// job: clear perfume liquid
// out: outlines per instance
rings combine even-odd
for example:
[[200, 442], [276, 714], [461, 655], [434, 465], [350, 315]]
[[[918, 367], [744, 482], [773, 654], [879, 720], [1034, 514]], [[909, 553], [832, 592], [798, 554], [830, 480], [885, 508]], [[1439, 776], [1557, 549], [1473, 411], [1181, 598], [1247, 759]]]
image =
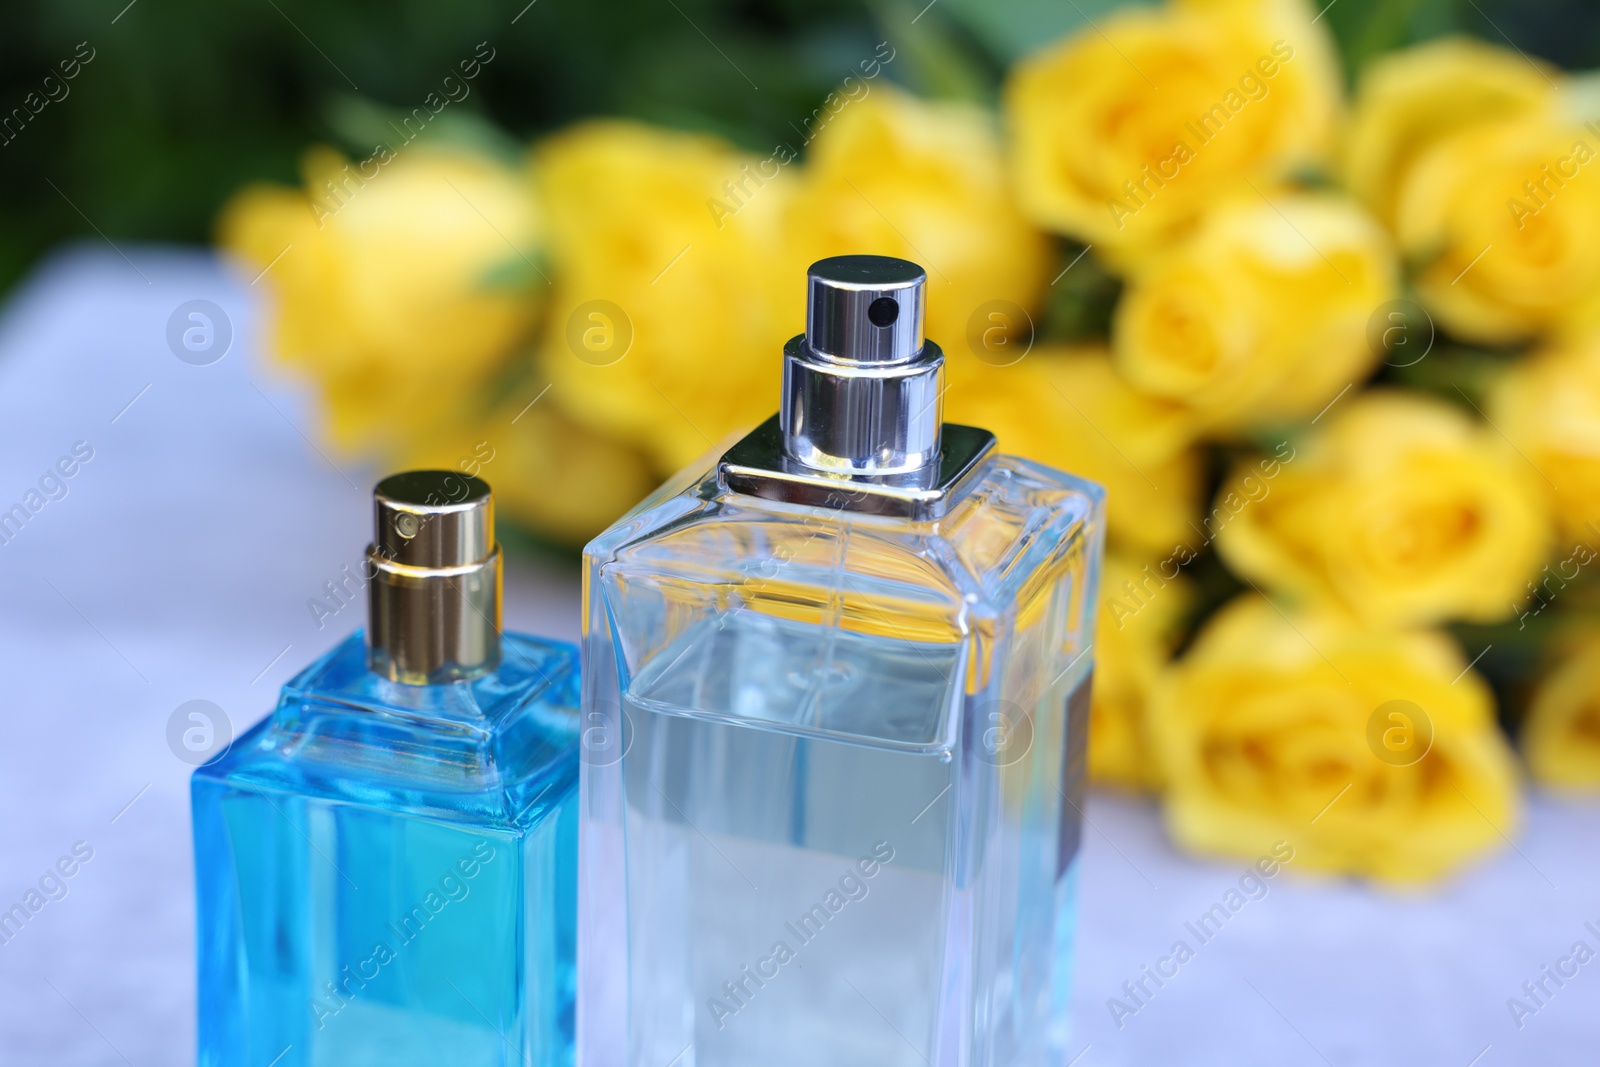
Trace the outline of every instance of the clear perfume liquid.
[[669, 1061], [683, 1049], [663, 1045], [672, 1018], [694, 1019], [694, 1063], [706, 1067], [742, 1064], [913, 1064], [927, 1056], [937, 1015], [943, 950], [944, 866], [953, 765], [948, 726], [958, 666], [952, 645], [909, 652], [902, 644], [745, 613], [691, 630], [638, 675], [623, 704], [635, 730], [635, 748], [653, 758], [629, 763], [626, 785], [631, 884], [655, 899], [629, 905], [676, 913], [678, 920], [635, 931], [637, 1003], [662, 1015], [652, 1047], [636, 1049], [632, 1062]]
[[1099, 491], [1020, 461], [1002, 459], [962, 508], [937, 525], [877, 522], [720, 493], [711, 478], [666, 489], [590, 547], [580, 842], [580, 1064], [584, 1067], [925, 1065], [929, 1067], [1044, 1067], [1064, 1061], [1084, 732], [1093, 659], [1086, 644], [1098, 564]]
[[691, 629], [640, 671], [623, 700], [636, 752], [650, 754], [625, 770], [631, 914], [651, 914], [653, 920], [630, 932], [637, 1008], [656, 1015], [636, 1031], [651, 1038], [631, 1052], [630, 1063], [669, 1062], [690, 1047], [696, 1067], [926, 1064], [937, 1061], [941, 996], [973, 986], [975, 961], [970, 955], [974, 878], [957, 864], [955, 810], [949, 795], [957, 782], [955, 720], [961, 686], [959, 645], [924, 645], [738, 612]]
[[200, 924], [200, 1063], [206, 1067], [419, 1067], [442, 1064], [490, 1067], [570, 1063], [575, 972], [575, 665], [571, 648], [509, 635], [508, 665], [486, 679], [449, 686], [403, 687], [365, 671], [365, 648], [358, 634], [287, 687], [279, 711], [243, 735], [226, 756], [198, 770], [192, 784]]

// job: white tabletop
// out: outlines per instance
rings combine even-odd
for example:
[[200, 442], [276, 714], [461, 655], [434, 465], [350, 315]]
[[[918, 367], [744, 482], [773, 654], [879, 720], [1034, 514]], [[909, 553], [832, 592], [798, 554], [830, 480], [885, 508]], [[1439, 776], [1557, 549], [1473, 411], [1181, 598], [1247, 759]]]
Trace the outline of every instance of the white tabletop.
[[[19, 902], [76, 846], [93, 852], [13, 938], [0, 946], [0, 1064], [178, 1066], [194, 1062], [193, 908], [187, 790], [189, 768], [167, 746], [167, 719], [186, 700], [213, 700], [240, 730], [266, 712], [280, 683], [354, 627], [358, 609], [340, 613], [320, 630], [306, 602], [361, 557], [375, 471], [322, 456], [306, 394], [260, 361], [256, 293], [203, 252], [101, 245], [67, 250], [39, 267], [0, 313], [0, 512], [12, 508], [80, 441], [94, 452], [0, 549], [0, 675], [17, 683], [0, 704], [0, 913]], [[1244, 864], [1198, 862], [1170, 848], [1153, 804], [1097, 795], [1087, 808], [1073, 1043], [1077, 1066], [1200, 1064], [1586, 1064], [1600, 1061], [1600, 958], [1585, 965], [1518, 1026], [1506, 1004], [1582, 941], [1600, 953], [1600, 806], [1533, 798], [1519, 838], [1458, 878], [1429, 892], [1405, 895], [1284, 872], [1204, 945], [1185, 928], [1239, 880]], [[507, 585], [507, 626], [571, 639], [577, 631], [577, 569], [558, 562], [512, 558]], [[198, 298], [222, 307], [234, 330], [226, 356], [204, 367], [179, 360], [167, 343], [168, 320], [179, 306]], [[1138, 1006], [1123, 990], [1181, 939], [1197, 953]], [[1117, 1024], [1107, 1003], [1113, 997], [1138, 1010]]]

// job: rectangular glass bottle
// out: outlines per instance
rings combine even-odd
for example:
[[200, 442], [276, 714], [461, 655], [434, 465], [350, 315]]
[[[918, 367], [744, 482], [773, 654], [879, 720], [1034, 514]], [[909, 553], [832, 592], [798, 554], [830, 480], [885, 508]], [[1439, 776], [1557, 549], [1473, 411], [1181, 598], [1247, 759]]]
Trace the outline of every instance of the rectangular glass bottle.
[[373, 645], [358, 631], [287, 684], [274, 713], [241, 736], [223, 756], [196, 770], [192, 785], [199, 930], [199, 1061], [203, 1067], [403, 1067], [444, 1064], [477, 1067], [571, 1064], [575, 983], [576, 740], [578, 685], [576, 649], [564, 644], [498, 631], [499, 555], [491, 545], [466, 553], [480, 558], [446, 567], [380, 549], [395, 511], [413, 539], [453, 540], [462, 517], [426, 504], [428, 494], [391, 478], [380, 485], [380, 536], [373, 555]]
[[[936, 419], [940, 353], [921, 337], [921, 270], [902, 261], [850, 256], [813, 266], [809, 332], [788, 346], [784, 411], [707, 468], [685, 471], [587, 548], [581, 813], [579, 1052], [580, 1067], [777, 1067], [1053, 1065], [1064, 1062], [1074, 888], [1103, 503], [1099, 487], [1026, 461], [991, 455], [992, 436], [966, 427], [919, 428], [896, 415], [850, 437], [833, 409], [840, 389], [805, 376], [837, 373], [890, 376], [888, 407]], [[847, 318], [886, 298], [916, 323], [909, 340], [876, 321], [888, 358], [830, 343], [829, 316]], [[855, 473], [833, 459], [869, 456], [892, 468], [921, 452], [931, 472]]]

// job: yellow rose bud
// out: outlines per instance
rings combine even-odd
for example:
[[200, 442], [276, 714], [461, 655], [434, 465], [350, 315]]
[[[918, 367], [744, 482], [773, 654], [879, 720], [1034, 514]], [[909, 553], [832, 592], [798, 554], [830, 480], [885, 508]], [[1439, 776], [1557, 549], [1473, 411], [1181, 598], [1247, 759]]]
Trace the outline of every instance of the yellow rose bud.
[[244, 260], [248, 271], [271, 296], [270, 347], [277, 359], [308, 374], [317, 383], [327, 409], [329, 438], [341, 449], [392, 449], [423, 425], [437, 420], [491, 377], [525, 333], [538, 309], [538, 230], [535, 204], [519, 174], [481, 156], [416, 148], [351, 164], [327, 148], [307, 154], [305, 191], [268, 187], [246, 188], [227, 205], [219, 221], [221, 245]]
[[645, 449], [662, 470], [680, 468], [729, 434], [773, 413], [778, 395], [782, 344], [803, 322], [803, 286], [782, 254], [781, 219], [788, 188], [776, 160], [743, 155], [715, 137], [658, 129], [629, 121], [609, 120], [581, 124], [548, 140], [537, 151], [537, 173], [548, 216], [554, 288], [538, 366], [553, 382], [551, 399], [576, 421]]
[[658, 480], [640, 452], [575, 423], [530, 384], [485, 413], [465, 405], [443, 424], [419, 433], [391, 462], [400, 469], [433, 467], [458, 470], [486, 479], [494, 489], [498, 512], [529, 531], [560, 544], [579, 548], [655, 488]]
[[1297, 168], [1319, 160], [1328, 147], [1340, 99], [1340, 73], [1325, 24], [1314, 23], [1308, 6], [1295, 0], [1191, 0], [1153, 9], [1126, 8], [1022, 61], [1013, 70], [1004, 95], [1014, 178], [1022, 207], [1040, 226], [1087, 241], [1113, 262], [1128, 262], [1173, 238], [1220, 199], [1248, 190], [1247, 181], [1266, 189]]
[[1277, 462], [1275, 477], [1257, 463], [1246, 464], [1225, 484], [1206, 523], [1216, 531], [1219, 554], [1240, 576], [1300, 597], [1334, 601], [1375, 624], [1420, 624], [1452, 619], [1492, 621], [1513, 615], [1550, 545], [1550, 532], [1533, 474], [1495, 432], [1450, 403], [1417, 394], [1378, 390], [1343, 402], [1314, 435]]
[[1133, 386], [1147, 393], [1190, 404], [1206, 427], [1226, 431], [1315, 414], [1337, 394], [1367, 376], [1380, 354], [1366, 337], [1372, 312], [1397, 293], [1398, 267], [1387, 234], [1353, 202], [1325, 194], [1280, 193], [1269, 202], [1255, 193], [1229, 202], [1207, 218], [1193, 236], [1150, 258], [1133, 273], [1113, 321], [1113, 340], [1118, 368]]
[[1498, 48], [1472, 38], [1448, 37], [1376, 58], [1364, 70], [1345, 138], [1343, 165], [1346, 186], [1364, 201], [1386, 225], [1394, 226], [1396, 197], [1416, 159], [1439, 140], [1468, 126], [1547, 111], [1555, 105], [1560, 74], [1511, 50]]
[[1097, 782], [1139, 790], [1158, 788], [1163, 780], [1150, 734], [1158, 726], [1147, 721], [1149, 698], [1171, 653], [1176, 625], [1190, 604], [1192, 589], [1172, 561], [1141, 562], [1113, 551], [1105, 556], [1095, 647], [1095, 666], [1090, 715], [1088, 764], [1091, 777]]
[[1191, 415], [1183, 407], [1139, 394], [1119, 380], [1104, 350], [1040, 345], [1013, 366], [968, 368], [946, 396], [946, 420], [985, 427], [996, 433], [1001, 449], [1090, 479], [1107, 488], [1108, 526], [1112, 537], [1143, 552], [1166, 556], [1187, 551], [1182, 546], [1194, 539], [1191, 522], [1198, 509], [1200, 471], [1196, 456], [1187, 447], [1193, 436]]
[[1534, 486], [1546, 495], [1563, 539], [1600, 544], [1600, 336], [1562, 345], [1519, 361], [1490, 389], [1489, 416], [1532, 466]]
[[1032, 313], [1047, 279], [1048, 241], [1017, 211], [1006, 184], [999, 140], [988, 115], [974, 107], [921, 101], [883, 83], [859, 82], [857, 98], [836, 96], [838, 111], [825, 111], [806, 126], [815, 136], [802, 175], [782, 180], [798, 183], [798, 195], [789, 209], [788, 233], [798, 270], [826, 256], [867, 253], [897, 256], [920, 263], [928, 273], [926, 334], [950, 353], [964, 343], [972, 315], [991, 304], [1002, 314]]
[[1554, 671], [1539, 684], [1521, 731], [1522, 748], [1531, 773], [1539, 783], [1564, 791], [1600, 792], [1600, 671], [1595, 668], [1600, 659], [1600, 635], [1588, 634], [1571, 647]]
[[1424, 304], [1440, 324], [1464, 340], [1490, 344], [1507, 343], [1600, 318], [1600, 247], [1591, 236], [1600, 231], [1600, 125], [1566, 125], [1541, 115], [1470, 127], [1437, 142], [1409, 168], [1397, 201], [1396, 232], [1403, 252], [1419, 265], [1415, 285]]
[[1246, 595], [1221, 609], [1157, 689], [1151, 714], [1168, 781], [1165, 818], [1176, 841], [1194, 851], [1255, 858], [1282, 841], [1292, 852], [1294, 866], [1406, 884], [1435, 878], [1496, 846], [1511, 832], [1518, 812], [1513, 759], [1495, 724], [1491, 693], [1443, 634], [1367, 629], [1332, 613], [1287, 616], [1258, 596]]

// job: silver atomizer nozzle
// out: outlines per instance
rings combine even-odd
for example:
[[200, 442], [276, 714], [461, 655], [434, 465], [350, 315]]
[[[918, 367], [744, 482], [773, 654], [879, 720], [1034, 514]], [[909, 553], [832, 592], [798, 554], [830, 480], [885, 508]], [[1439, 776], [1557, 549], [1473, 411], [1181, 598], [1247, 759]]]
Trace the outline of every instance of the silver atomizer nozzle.
[[812, 469], [847, 475], [903, 475], [938, 467], [942, 421], [943, 355], [937, 345], [924, 339], [925, 270], [910, 261], [885, 256], [855, 255], [826, 258], [809, 267], [806, 333], [786, 345], [780, 417], [785, 453], [794, 461]]
[[417, 470], [392, 475], [379, 482], [374, 491], [375, 534], [367, 555], [370, 574], [368, 644], [370, 669], [392, 680], [416, 685], [445, 683], [477, 677], [494, 669], [500, 663], [501, 605], [501, 553], [495, 541], [493, 499], [489, 485], [480, 479], [449, 470]]
[[995, 436], [980, 428], [943, 423], [943, 352], [923, 335], [926, 272], [914, 263], [893, 257], [854, 255], [823, 259], [809, 267], [806, 332], [785, 344], [781, 410], [727, 450], [717, 464], [717, 479], [721, 489], [778, 502], [919, 521], [937, 521], [980, 480], [994, 450]]

